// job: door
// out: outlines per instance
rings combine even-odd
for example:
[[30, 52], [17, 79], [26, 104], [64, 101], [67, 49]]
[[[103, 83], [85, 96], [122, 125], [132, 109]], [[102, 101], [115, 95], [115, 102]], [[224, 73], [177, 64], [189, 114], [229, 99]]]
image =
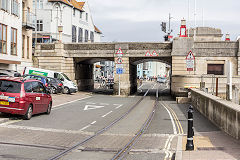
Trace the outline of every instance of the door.
[[40, 88], [39, 83], [41, 82], [34, 81], [36, 82], [31, 82], [32, 84], [32, 96], [31, 94], [32, 99], [35, 103], [35, 107], [33, 108], [37, 111], [34, 113], [41, 113], [42, 104], [41, 100], [42, 102], [42, 93], [40, 92]]
[[42, 83], [38, 82], [39, 83], [39, 87], [41, 96], [41, 107], [39, 112], [46, 112], [48, 107], [48, 98], [47, 94], [46, 89], [43, 85]]

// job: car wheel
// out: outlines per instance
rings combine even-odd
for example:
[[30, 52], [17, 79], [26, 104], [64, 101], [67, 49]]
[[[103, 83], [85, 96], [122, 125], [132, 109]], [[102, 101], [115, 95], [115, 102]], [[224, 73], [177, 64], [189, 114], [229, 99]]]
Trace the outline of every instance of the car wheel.
[[55, 87], [51, 87], [51, 94], [56, 94], [57, 92], [56, 88]]
[[64, 93], [66, 94], [70, 94], [70, 89], [68, 87], [64, 87]]
[[48, 116], [51, 112], [52, 106], [51, 101], [48, 106], [46, 114], [48, 114]]
[[26, 120], [30, 120], [32, 116], [33, 112], [33, 108], [32, 105], [29, 105], [28, 109], [25, 115], [24, 116], [25, 121]]

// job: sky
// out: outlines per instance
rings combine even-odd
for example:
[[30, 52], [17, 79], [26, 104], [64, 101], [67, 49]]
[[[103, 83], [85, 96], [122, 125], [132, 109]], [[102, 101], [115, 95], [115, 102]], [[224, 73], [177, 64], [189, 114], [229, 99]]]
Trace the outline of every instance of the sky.
[[[170, 12], [171, 16], [171, 28], [173, 31], [172, 35], [175, 37], [179, 34], [181, 19], [187, 19], [187, 27], [194, 27], [194, 0], [87, 0], [91, 11], [93, 20], [96, 26], [103, 32], [102, 41], [107, 42], [156, 42], [163, 41], [163, 37], [165, 33], [161, 31], [161, 22], [168, 22]], [[220, 28], [223, 34], [229, 33], [231, 40], [235, 40], [240, 34], [240, 0], [196, 0], [197, 8], [196, 22], [198, 27], [203, 27], [201, 26], [209, 27]], [[188, 15], [188, 5], [190, 7]]]

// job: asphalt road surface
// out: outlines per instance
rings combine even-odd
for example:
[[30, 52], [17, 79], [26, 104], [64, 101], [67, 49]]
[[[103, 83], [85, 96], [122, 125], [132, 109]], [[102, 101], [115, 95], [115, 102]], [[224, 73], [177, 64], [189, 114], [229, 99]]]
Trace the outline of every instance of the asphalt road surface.
[[[94, 94], [89, 98], [81, 100], [54, 108], [49, 116], [44, 114], [33, 116], [31, 120], [27, 121], [16, 118], [0, 124], [0, 159], [37, 159], [48, 159], [53, 156], [87, 138], [114, 121], [117, 118], [126, 112], [135, 104], [139, 101], [146, 91], [149, 90], [147, 95], [128, 115], [102, 134], [91, 140], [85, 144], [80, 146], [61, 159], [110, 159], [133, 137], [143, 124], [152, 110], [157, 90], [159, 96], [157, 109], [154, 117], [149, 127], [136, 143], [128, 155], [125, 159], [141, 160], [142, 159], [173, 159], [177, 144], [177, 135], [186, 134], [187, 124], [187, 113], [188, 105], [179, 105], [169, 96], [169, 87], [164, 84], [152, 82], [147, 82], [138, 88], [138, 94], [127, 97], [122, 97], [98, 94]], [[194, 117], [196, 120], [195, 129], [200, 131], [219, 130], [197, 112], [195, 112]]]

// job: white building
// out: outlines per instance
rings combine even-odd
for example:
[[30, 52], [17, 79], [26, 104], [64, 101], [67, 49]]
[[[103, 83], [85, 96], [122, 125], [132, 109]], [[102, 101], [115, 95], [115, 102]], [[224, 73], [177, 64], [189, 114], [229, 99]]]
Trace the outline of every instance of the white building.
[[16, 70], [18, 70], [19, 65], [21, 64], [22, 52], [22, 0], [1, 0], [0, 3], [0, 68]]
[[145, 63], [138, 64], [137, 67], [137, 75], [140, 79], [142, 76], [143, 78], [154, 77], [155, 77], [155, 78], [160, 76], [161, 77], [165, 77], [167, 74], [166, 66], [168, 66], [164, 63], [158, 62], [143, 62]]
[[60, 30], [62, 25], [62, 43], [79, 42], [100, 42], [101, 35], [101, 31], [95, 26], [93, 22], [91, 13], [87, 2], [78, 2], [77, 0], [33, 0], [33, 5], [37, 1], [37, 31], [33, 33], [33, 39], [37, 34], [38, 42], [48, 43], [60, 40], [59, 39], [59, 28]]

